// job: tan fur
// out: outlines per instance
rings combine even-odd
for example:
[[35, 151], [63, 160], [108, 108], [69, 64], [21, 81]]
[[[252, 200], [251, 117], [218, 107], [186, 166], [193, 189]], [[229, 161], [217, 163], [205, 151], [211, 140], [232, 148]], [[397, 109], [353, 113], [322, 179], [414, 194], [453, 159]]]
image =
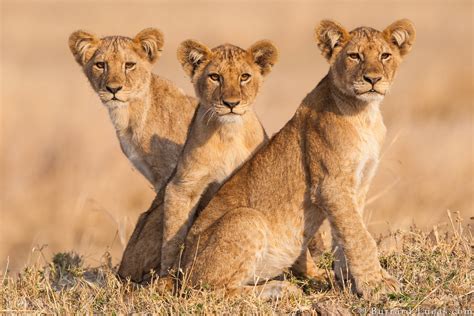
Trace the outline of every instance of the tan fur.
[[119, 275], [137, 282], [143, 281], [150, 269], [159, 269], [161, 263], [161, 275], [165, 275], [178, 256], [180, 247], [193, 220], [201, 197], [205, 194], [204, 200], [208, 200], [231, 173], [250, 157], [266, 138], [265, 132], [251, 106], [257, 95], [263, 79], [277, 59], [278, 53], [274, 45], [267, 41], [260, 41], [247, 50], [228, 44], [219, 46], [211, 50], [196, 41], [189, 40], [182, 43], [178, 50], [178, 59], [194, 84], [196, 94], [199, 98], [199, 105], [187, 140], [175, 171], [165, 190], [158, 195], [152, 208], [139, 222], [123, 256], [119, 271]]
[[[357, 190], [355, 199], [359, 213], [362, 215], [369, 186], [378, 164], [380, 145], [385, 134], [385, 128], [382, 122], [379, 105], [384, 95], [388, 93], [389, 86], [393, 80], [397, 66], [402, 56], [409, 52], [415, 38], [415, 32], [411, 22], [404, 20], [397, 21], [388, 27], [382, 34], [374, 29], [365, 27], [357, 28], [349, 34], [343, 27], [335, 22], [326, 20], [321, 22], [315, 31], [315, 39], [323, 54], [332, 65], [330, 72], [338, 89], [335, 91], [343, 91], [351, 97], [355, 97], [360, 100], [368, 103], [365, 120], [365, 128], [359, 131], [359, 137], [364, 145], [360, 150], [360, 159], [355, 171], [355, 178]], [[345, 257], [341, 245], [337, 242], [337, 238], [333, 235], [333, 247], [336, 254], [336, 259], [334, 263], [334, 269], [338, 279], [349, 279]], [[371, 85], [363, 76], [382, 78], [372, 87], [382, 94], [370, 93], [362, 93], [371, 89]], [[343, 48], [348, 58], [337, 58], [338, 54], [349, 39], [354, 43]], [[387, 60], [381, 61], [382, 52], [389, 52], [393, 54]], [[350, 54], [360, 54], [360, 61], [350, 58]], [[394, 55], [391, 49], [395, 45], [397, 49]], [[399, 44], [398, 40], [403, 37], [404, 41]], [[366, 132], [374, 129], [376, 133]]]
[[[79, 31], [72, 33], [69, 39], [69, 46], [76, 60], [82, 67], [92, 86], [108, 110], [123, 152], [133, 164], [150, 182], [158, 193], [171, 175], [183, 146], [197, 103], [195, 99], [187, 96], [171, 82], [161, 78], [151, 72], [152, 65], [158, 60], [163, 44], [163, 35], [159, 30], [150, 28], [140, 32], [133, 39], [121, 36], [109, 36], [100, 39], [94, 35], [83, 31]], [[114, 94], [114, 89], [121, 88]]]
[[[327, 217], [338, 241], [342, 246], [352, 278], [353, 289], [364, 296], [398, 290], [398, 282], [380, 266], [375, 242], [365, 227], [360, 214], [364, 198], [379, 156], [379, 150], [386, 131], [378, 107], [392, 82], [402, 56], [408, 51], [414, 40], [414, 29], [410, 21], [398, 21], [383, 32], [364, 27], [348, 32], [335, 22], [323, 21], [316, 30], [318, 44], [331, 65], [329, 73], [305, 98], [292, 119], [260, 150], [224, 184], [199, 215], [188, 233], [181, 264], [189, 284], [224, 288], [229, 293], [245, 293], [255, 288], [257, 292], [278, 296], [285, 287], [280, 283], [274, 286], [273, 291], [261, 291], [263, 286], [273, 287], [271, 283], [260, 285], [275, 277], [306, 253], [307, 245], [323, 221]], [[364, 82], [364, 76], [382, 77], [373, 85]], [[409, 34], [403, 42], [399, 42], [393, 32]], [[360, 54], [360, 59], [356, 59], [354, 53]]]

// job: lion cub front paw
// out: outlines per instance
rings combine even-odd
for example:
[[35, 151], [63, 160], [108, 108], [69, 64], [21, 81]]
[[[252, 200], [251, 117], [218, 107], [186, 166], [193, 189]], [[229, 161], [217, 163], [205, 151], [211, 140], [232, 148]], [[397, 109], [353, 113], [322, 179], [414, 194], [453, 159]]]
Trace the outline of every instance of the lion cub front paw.
[[395, 293], [399, 292], [400, 288], [400, 283], [393, 277], [384, 269], [382, 269], [377, 273], [368, 275], [364, 278], [359, 278], [355, 280], [355, 290], [357, 294], [368, 300], [378, 300], [383, 295], [390, 293]]

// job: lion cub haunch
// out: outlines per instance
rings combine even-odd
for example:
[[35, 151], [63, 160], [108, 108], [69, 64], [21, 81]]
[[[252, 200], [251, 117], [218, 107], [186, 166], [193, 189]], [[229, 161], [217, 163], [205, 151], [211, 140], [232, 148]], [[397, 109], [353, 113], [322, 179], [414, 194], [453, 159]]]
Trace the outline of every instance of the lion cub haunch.
[[265, 132], [252, 107], [264, 79], [278, 59], [278, 50], [270, 41], [259, 41], [246, 50], [230, 44], [225, 44], [211, 49], [194, 40], [187, 40], [178, 47], [178, 59], [193, 83], [199, 104], [184, 148], [172, 177], [164, 189], [157, 196], [151, 209], [141, 217], [124, 253], [118, 275], [140, 283], [151, 269], [158, 270], [164, 276], [176, 261], [188, 230], [194, 219], [199, 204], [205, 204], [214, 194], [221, 184], [254, 153], [267, 138]]
[[172, 83], [152, 73], [151, 68], [160, 56], [164, 41], [161, 31], [149, 27], [137, 34], [133, 39], [122, 36], [110, 36], [99, 38], [92, 34], [82, 31], [73, 32], [69, 39], [69, 47], [76, 60], [82, 68], [90, 83], [108, 110], [123, 152], [132, 163], [153, 186], [155, 191], [159, 191], [171, 175], [183, 146], [197, 103], [195, 99], [186, 95]]
[[188, 233], [181, 264], [189, 284], [198, 286], [202, 284], [225, 289], [229, 294], [256, 291], [260, 295], [279, 296], [292, 286], [273, 281], [264, 284], [294, 264], [305, 253], [309, 242], [326, 217], [347, 259], [354, 291], [365, 296], [397, 290], [399, 285], [379, 264], [376, 244], [363, 222], [360, 214], [366, 192], [375, 168], [385, 130], [378, 107], [393, 81], [395, 73], [403, 57], [410, 50], [415, 38], [415, 30], [410, 21], [400, 20], [389, 26], [382, 32], [366, 27], [361, 27], [349, 32], [333, 21], [322, 21], [316, 29], [316, 42], [331, 65], [329, 73], [303, 100], [292, 119], [224, 184], [199, 215]]

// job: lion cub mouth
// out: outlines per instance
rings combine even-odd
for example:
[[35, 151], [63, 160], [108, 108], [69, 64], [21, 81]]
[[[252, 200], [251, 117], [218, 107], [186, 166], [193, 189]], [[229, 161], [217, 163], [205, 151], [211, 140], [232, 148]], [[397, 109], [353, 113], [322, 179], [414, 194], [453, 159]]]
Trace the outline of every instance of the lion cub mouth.
[[223, 116], [242, 116], [246, 111], [242, 109], [242, 110], [234, 108], [230, 109], [225, 109], [225, 112], [220, 109], [217, 112], [218, 115], [222, 117]]
[[362, 95], [366, 94], [370, 95], [374, 94], [384, 96], [385, 94], [373, 88], [369, 90], [364, 92], [358, 93], [358, 95]]
[[233, 115], [240, 116], [244, 114], [246, 112], [237, 112], [232, 109], [232, 110], [229, 111], [229, 112], [221, 114], [224, 115]]

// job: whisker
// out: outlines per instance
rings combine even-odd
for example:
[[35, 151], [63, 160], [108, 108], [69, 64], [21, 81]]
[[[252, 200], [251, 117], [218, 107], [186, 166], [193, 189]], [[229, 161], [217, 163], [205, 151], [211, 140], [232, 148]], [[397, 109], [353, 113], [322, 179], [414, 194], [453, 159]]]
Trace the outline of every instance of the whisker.
[[207, 125], [208, 125], [216, 113], [214, 110], [210, 112], [211, 114], [206, 124]]
[[[202, 117], [204, 121], [206, 117], [208, 114], [210, 118], [212, 116], [212, 112], [210, 111], [212, 111], [212, 107], [211, 107], [206, 110], [206, 111], [203, 115]], [[208, 121], [209, 123], [209, 118]], [[208, 124], [207, 122], [206, 125]]]
[[211, 107], [207, 109], [203, 116], [204, 119], [206, 116], [207, 115], [211, 112], [209, 111], [212, 111], [212, 107]]

